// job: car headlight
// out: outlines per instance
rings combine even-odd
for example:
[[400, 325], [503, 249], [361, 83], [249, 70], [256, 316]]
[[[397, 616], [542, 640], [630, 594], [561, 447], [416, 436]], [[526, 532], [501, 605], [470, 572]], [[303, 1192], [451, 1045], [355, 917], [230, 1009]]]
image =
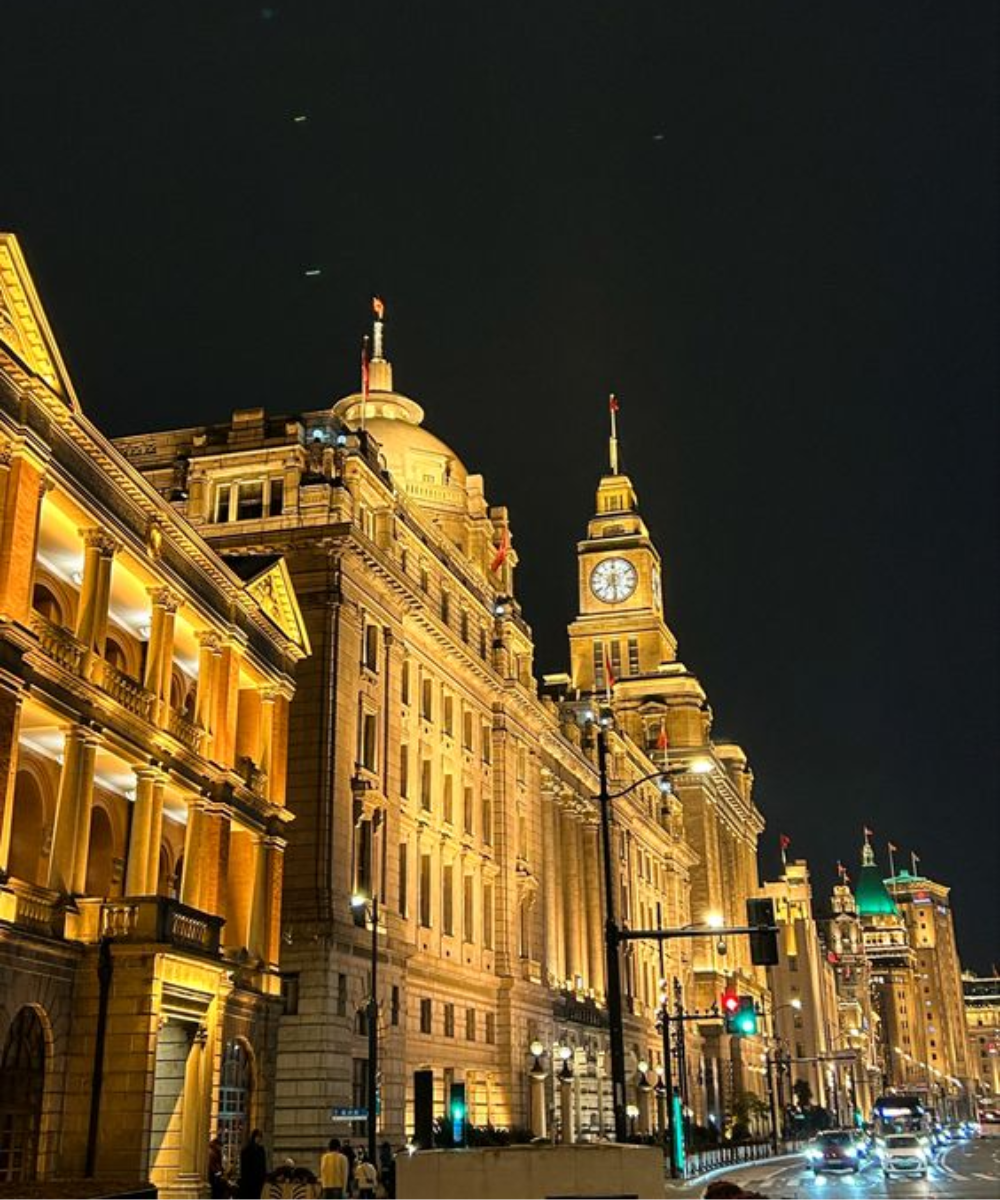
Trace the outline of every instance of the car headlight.
[[847, 1147], [844, 1152], [847, 1158], [857, 1158], [858, 1152], [856, 1148], [852, 1147]]

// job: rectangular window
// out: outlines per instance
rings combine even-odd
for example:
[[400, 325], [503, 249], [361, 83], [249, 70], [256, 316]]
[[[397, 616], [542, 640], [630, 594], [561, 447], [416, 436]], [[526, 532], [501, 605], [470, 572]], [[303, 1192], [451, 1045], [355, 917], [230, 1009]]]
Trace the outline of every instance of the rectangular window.
[[425, 593], [429, 591], [429, 574], [428, 570], [425, 566], [421, 566], [419, 579], [421, 590]]
[[634, 638], [628, 638], [628, 657], [629, 675], [635, 676], [639, 674], [640, 668], [638, 639]]
[[441, 605], [440, 609], [441, 615], [441, 619], [444, 624], [449, 624], [450, 614], [450, 597], [448, 591], [442, 591], [441, 596]]
[[356, 1108], [363, 1109], [367, 1107], [368, 1097], [368, 1060], [355, 1058], [352, 1062], [352, 1105]]
[[398, 1026], [400, 1022], [400, 988], [396, 985], [392, 985], [391, 992], [390, 1019], [392, 1026]]
[[432, 1032], [432, 1002], [430, 998], [422, 998], [420, 1002], [420, 1033], [429, 1034]]
[[424, 854], [421, 858], [420, 885], [420, 924], [425, 928], [431, 928], [432, 895], [431, 856]]
[[433, 684], [430, 678], [426, 677], [422, 680], [421, 703], [421, 714], [422, 718], [428, 721], [433, 721]]
[[264, 484], [262, 480], [242, 481], [237, 484], [237, 511], [236, 520], [240, 521], [260, 519], [263, 515], [264, 489]]
[[474, 795], [472, 786], [465, 786], [463, 796], [463, 829], [466, 834], [472, 835], [474, 832]]
[[341, 1017], [346, 1016], [347, 1008], [347, 976], [343, 972], [338, 975], [338, 986], [336, 1004], [336, 1015]]
[[372, 896], [373, 870], [373, 853], [372, 821], [363, 819], [356, 827], [355, 834], [355, 886], [354, 890], [356, 894], [368, 897]]
[[474, 911], [474, 877], [466, 874], [463, 879], [463, 935], [466, 942], [471, 943], [475, 942]]
[[450, 773], [446, 773], [443, 778], [443, 821], [448, 824], [454, 824], [453, 799], [453, 778]]
[[423, 810], [430, 812], [432, 808], [432, 769], [431, 760], [424, 758], [421, 764], [421, 806]]
[[466, 1026], [465, 1035], [467, 1041], [474, 1042], [476, 1039], [476, 1010], [473, 1008], [466, 1008]]
[[450, 864], [445, 866], [443, 870], [442, 897], [442, 927], [444, 935], [454, 936], [454, 868]]
[[492, 811], [492, 805], [490, 796], [488, 790], [484, 789], [482, 800], [482, 840], [485, 845], [491, 846], [493, 842]]
[[485, 1013], [485, 1039], [486, 1043], [491, 1045], [495, 1044], [495, 1014], [491, 1012]]
[[410, 755], [408, 743], [402, 742], [400, 745], [400, 794], [402, 798], [409, 799], [409, 775]]
[[367, 624], [365, 628], [364, 643], [363, 665], [368, 669], [374, 672], [378, 670], [379, 638], [379, 630], [376, 624]]
[[491, 725], [484, 723], [482, 727], [482, 738], [481, 757], [483, 762], [487, 764], [491, 764]]
[[612, 672], [616, 679], [622, 677], [622, 666], [621, 642], [616, 639], [610, 643], [610, 649]]
[[486, 660], [488, 655], [488, 636], [486, 631], [484, 628], [480, 628], [479, 637], [479, 655], [482, 660]]
[[360, 757], [361, 765], [367, 770], [373, 772], [377, 769], [377, 743], [378, 725], [377, 714], [369, 712], [363, 712], [362, 719]]
[[463, 747], [467, 750], [472, 751], [474, 747], [473, 743], [474, 739], [474, 718], [472, 710], [466, 709], [463, 713]]
[[524, 810], [519, 810], [517, 816], [517, 852], [519, 857], [523, 860], [527, 860], [528, 856], [527, 818]]
[[489, 950], [493, 950], [494, 925], [493, 902], [493, 885], [486, 882], [483, 886], [483, 946]]
[[298, 1014], [299, 996], [299, 973], [281, 973], [281, 994], [284, 1015], [294, 1015]]
[[407, 841], [399, 844], [398, 901], [398, 912], [404, 918], [408, 916], [408, 868], [409, 850]]
[[454, 1038], [455, 1034], [455, 1013], [454, 1004], [450, 1002], [445, 1002], [443, 1010], [444, 1036], [448, 1038]]
[[229, 521], [231, 488], [229, 482], [218, 486], [215, 493], [215, 503], [213, 519], [215, 523], [223, 523]]
[[452, 696], [445, 694], [443, 700], [443, 725], [444, 733], [449, 736], [454, 736], [454, 701]]
[[467, 610], [462, 610], [460, 620], [460, 635], [463, 641], [467, 643], [469, 640], [469, 616]]
[[599, 690], [604, 690], [606, 686], [604, 654], [603, 653], [603, 643], [596, 639], [593, 644], [593, 667], [595, 683], [595, 688]]
[[409, 659], [405, 659], [402, 665], [401, 676], [401, 700], [403, 704], [409, 705], [411, 698], [411, 664]]
[[283, 511], [283, 481], [279, 478], [272, 478], [269, 483], [269, 489], [268, 512], [269, 516], [274, 516], [281, 515]]
[[517, 781], [523, 783], [527, 780], [527, 751], [525, 745], [519, 745], [517, 749]]

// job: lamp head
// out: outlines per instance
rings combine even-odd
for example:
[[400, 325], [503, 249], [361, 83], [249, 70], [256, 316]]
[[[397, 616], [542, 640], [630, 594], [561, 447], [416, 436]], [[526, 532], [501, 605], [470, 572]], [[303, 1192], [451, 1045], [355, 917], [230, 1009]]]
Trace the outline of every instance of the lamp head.
[[715, 769], [715, 764], [711, 759], [704, 757], [692, 759], [688, 765], [688, 769], [691, 774], [702, 775], [714, 773]]
[[368, 898], [364, 895], [359, 893], [354, 893], [351, 898], [351, 905], [353, 909], [358, 910], [362, 909], [367, 902]]
[[544, 1052], [544, 1046], [540, 1041], [536, 1040], [531, 1043], [529, 1048], [531, 1053], [535, 1058], [539, 1058]]

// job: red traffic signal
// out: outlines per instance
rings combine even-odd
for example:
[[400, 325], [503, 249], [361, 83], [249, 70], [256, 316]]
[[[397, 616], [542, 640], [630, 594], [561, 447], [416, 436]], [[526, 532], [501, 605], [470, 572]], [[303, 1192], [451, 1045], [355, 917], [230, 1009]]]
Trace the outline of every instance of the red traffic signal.
[[721, 1005], [722, 1011], [727, 1017], [731, 1017], [739, 1010], [740, 1004], [740, 999], [736, 992], [731, 990], [727, 990], [721, 994]]

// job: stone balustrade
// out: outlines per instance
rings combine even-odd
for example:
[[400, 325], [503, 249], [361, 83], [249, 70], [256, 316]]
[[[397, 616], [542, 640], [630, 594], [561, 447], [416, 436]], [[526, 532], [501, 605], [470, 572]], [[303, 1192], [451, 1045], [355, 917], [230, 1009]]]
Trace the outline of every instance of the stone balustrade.
[[30, 617], [30, 628], [37, 638], [44, 653], [75, 675], [81, 675], [86, 647], [71, 632], [60, 626], [56, 625], [37, 612], [33, 612]]
[[213, 957], [219, 954], [224, 918], [208, 914], [184, 905], [172, 898], [161, 896], [125, 897], [118, 900], [83, 899], [77, 902], [79, 913], [73, 923], [72, 935], [80, 941], [93, 942], [106, 938], [116, 941], [139, 943], [145, 942], [168, 945], [180, 950]]

